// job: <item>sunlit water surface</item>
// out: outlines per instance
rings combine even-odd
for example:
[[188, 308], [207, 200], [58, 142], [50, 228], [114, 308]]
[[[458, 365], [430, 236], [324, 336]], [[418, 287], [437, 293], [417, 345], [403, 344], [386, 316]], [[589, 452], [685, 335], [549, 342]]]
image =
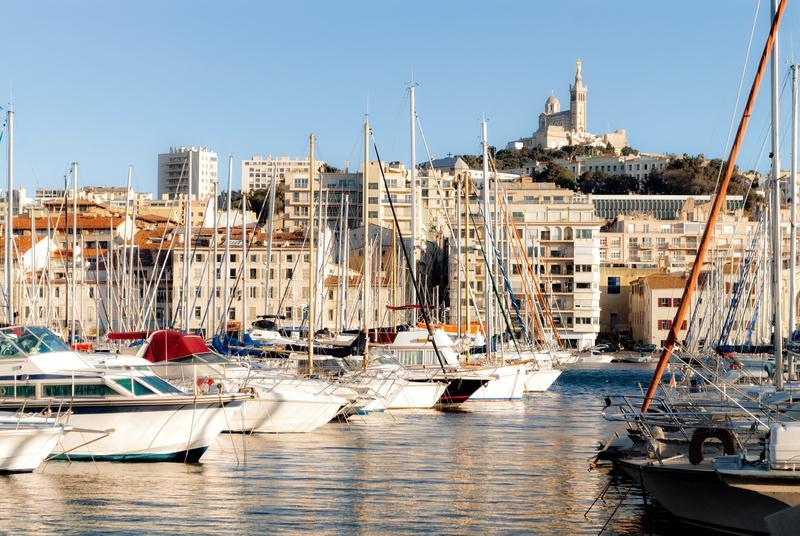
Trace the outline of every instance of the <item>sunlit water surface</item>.
[[643, 505], [642, 495], [625, 483], [612, 486], [585, 518], [584, 514], [609, 481], [606, 470], [588, 470], [599, 440], [606, 439], [614, 428], [600, 417], [604, 394], [640, 393], [637, 383], [647, 383], [652, 368], [617, 365], [567, 370], [549, 392], [527, 396], [523, 401], [467, 403], [459, 412], [426, 411], [392, 412], [353, 418], [350, 423], [328, 424], [312, 434], [221, 437], [197, 465], [163, 463], [141, 464], [52, 462], [35, 474], [0, 476], [0, 532], [242, 533], [247, 532], [386, 533], [415, 532], [466, 534], [487, 533], [597, 534], [621, 501], [622, 505], [606, 528], [607, 534], [667, 533], [674, 527]]

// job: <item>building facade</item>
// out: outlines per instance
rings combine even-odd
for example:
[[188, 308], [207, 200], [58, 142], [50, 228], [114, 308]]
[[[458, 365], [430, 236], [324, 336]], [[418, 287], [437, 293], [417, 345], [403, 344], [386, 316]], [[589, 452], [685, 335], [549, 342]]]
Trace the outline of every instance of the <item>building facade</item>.
[[165, 197], [173, 199], [188, 193], [190, 179], [192, 197], [196, 199], [205, 199], [215, 194], [218, 177], [218, 159], [216, 153], [204, 147], [171, 147], [169, 153], [158, 154], [158, 165], [157, 172], [159, 197]]
[[[254, 155], [247, 159], [242, 161], [241, 168], [243, 187], [245, 192], [262, 189], [268, 189], [274, 180], [276, 184], [286, 184], [289, 178], [298, 174], [308, 176], [310, 162], [307, 157], [292, 158], [287, 156], [274, 157], [270, 155], [265, 157]], [[315, 165], [321, 168], [325, 163], [321, 161], [315, 161]]]

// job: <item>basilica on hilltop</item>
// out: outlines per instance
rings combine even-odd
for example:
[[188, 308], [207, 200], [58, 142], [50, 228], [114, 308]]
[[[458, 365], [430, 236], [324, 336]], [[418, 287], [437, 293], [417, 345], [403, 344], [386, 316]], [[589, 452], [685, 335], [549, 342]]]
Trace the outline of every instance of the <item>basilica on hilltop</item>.
[[539, 114], [538, 128], [531, 137], [523, 138], [509, 143], [507, 149], [517, 149], [535, 147], [557, 149], [565, 146], [584, 145], [603, 147], [610, 145], [618, 152], [624, 147], [628, 145], [625, 129], [603, 134], [592, 134], [587, 131], [587, 96], [588, 88], [584, 85], [582, 77], [582, 62], [577, 59], [575, 81], [569, 86], [570, 102], [570, 108], [562, 111], [560, 102], [555, 95], [551, 95], [545, 102], [544, 111]]

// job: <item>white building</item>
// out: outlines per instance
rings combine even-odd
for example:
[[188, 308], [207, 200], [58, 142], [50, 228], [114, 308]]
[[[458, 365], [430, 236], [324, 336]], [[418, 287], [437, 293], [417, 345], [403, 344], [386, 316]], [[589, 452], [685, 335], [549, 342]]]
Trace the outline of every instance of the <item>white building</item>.
[[191, 185], [192, 198], [203, 199], [214, 194], [214, 186], [218, 177], [218, 159], [216, 153], [204, 147], [182, 147], [170, 148], [170, 152], [158, 154], [158, 191], [159, 197], [166, 195], [171, 198], [187, 194], [189, 175], [191, 170]]
[[[269, 156], [265, 157], [254, 155], [251, 158], [242, 162], [242, 175], [245, 192], [261, 189], [268, 189], [273, 179], [277, 180], [276, 184], [285, 183], [286, 179], [294, 174], [303, 174], [308, 175], [310, 160], [306, 157], [293, 158], [286, 156], [277, 157]], [[315, 165], [321, 166], [325, 163], [321, 161], [315, 161]]]

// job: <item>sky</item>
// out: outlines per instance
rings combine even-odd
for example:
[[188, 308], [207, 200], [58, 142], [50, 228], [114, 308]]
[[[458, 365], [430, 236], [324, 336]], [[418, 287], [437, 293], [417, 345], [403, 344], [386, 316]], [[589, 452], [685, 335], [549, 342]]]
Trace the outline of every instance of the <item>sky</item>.
[[[740, 100], [745, 98], [768, 30], [770, 2], [753, 0], [509, 2], [435, 1], [246, 2], [242, 1], [9, 1], [0, 6], [3, 36], [0, 48], [0, 107], [12, 101], [15, 113], [15, 182], [29, 189], [60, 186], [72, 160], [80, 163], [80, 185], [125, 185], [128, 166], [134, 165], [134, 186], [141, 191], [156, 191], [157, 154], [177, 145], [205, 145], [220, 154], [220, 176], [225, 175], [227, 155], [235, 155], [234, 180], [239, 181], [241, 160], [253, 154], [307, 156], [309, 132], [317, 136], [317, 158], [339, 167], [360, 165], [362, 123], [367, 112], [383, 160], [409, 160], [408, 84], [415, 81], [418, 116], [432, 157], [480, 152], [480, 119], [489, 119], [489, 143], [498, 147], [534, 131], [546, 98], [553, 92], [566, 110], [577, 58], [583, 61], [583, 79], [587, 87], [588, 130], [597, 133], [624, 127], [632, 147], [650, 152], [723, 156], [745, 65], [746, 69]], [[800, 55], [800, 5], [794, 1], [786, 10], [780, 41], [781, 132], [788, 134], [790, 86], [786, 84], [789, 60]], [[739, 162], [742, 169], [767, 168], [768, 162], [769, 89], [767, 76]], [[783, 136], [781, 160], [788, 163], [788, 135]], [[419, 135], [418, 160], [428, 157]], [[0, 160], [5, 185], [5, 139]], [[747, 48], [755, 19], [753, 45]]]

